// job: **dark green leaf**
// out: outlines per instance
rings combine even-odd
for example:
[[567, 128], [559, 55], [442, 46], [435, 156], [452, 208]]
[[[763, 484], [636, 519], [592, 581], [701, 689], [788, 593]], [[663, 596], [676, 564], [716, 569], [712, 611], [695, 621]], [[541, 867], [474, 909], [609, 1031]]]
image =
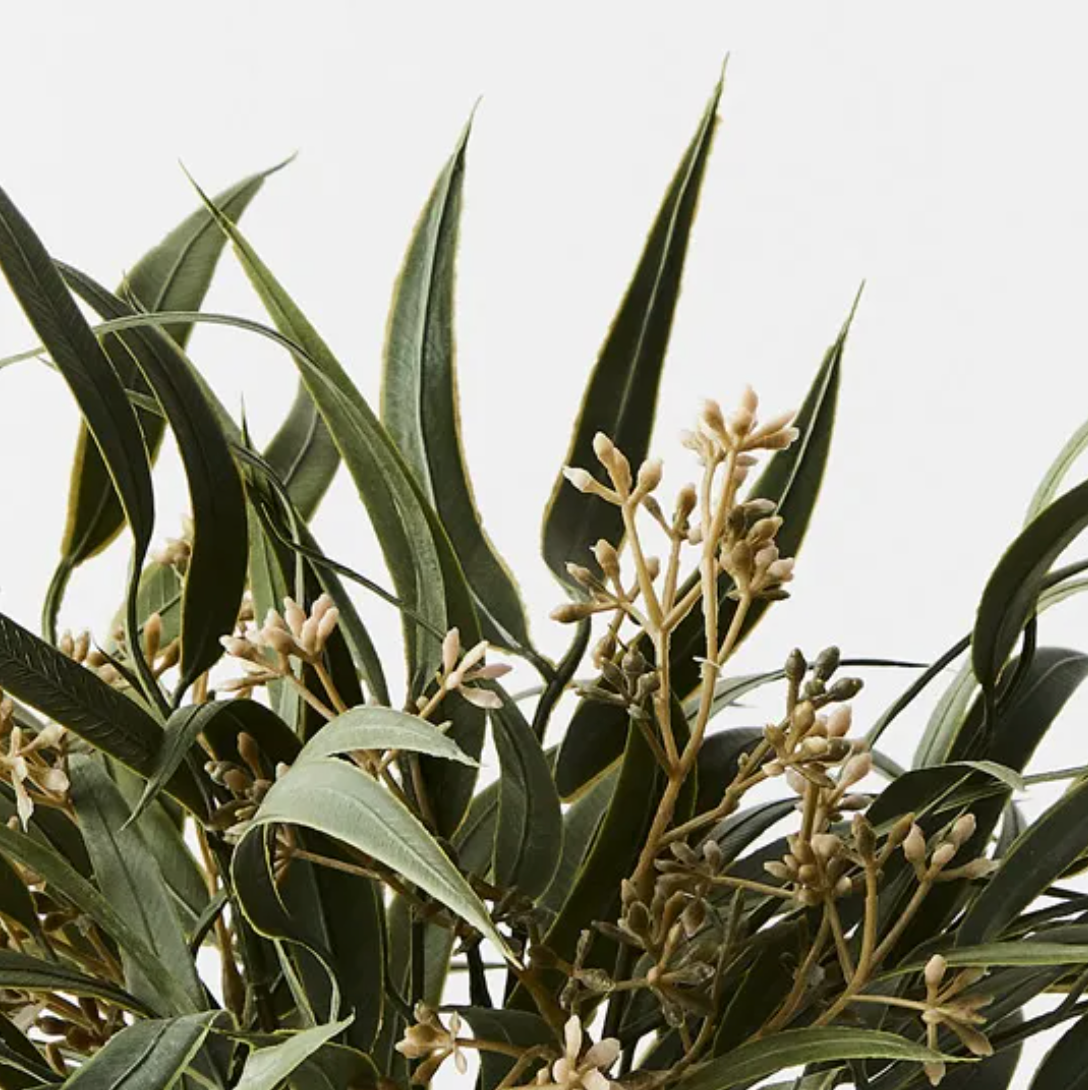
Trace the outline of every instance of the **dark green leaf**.
[[[517, 1046], [526, 1050], [541, 1045], [555, 1045], [555, 1038], [548, 1026], [538, 1015], [526, 1011], [489, 1009], [469, 1006], [456, 1008], [472, 1028], [475, 1037]], [[507, 1076], [513, 1065], [514, 1059], [491, 1052], [481, 1051], [481, 1090], [493, 1090]]]
[[[154, 500], [148, 454], [140, 426], [120, 380], [68, 291], [45, 248], [5, 192], [0, 189], [0, 265], [28, 319], [74, 395], [105, 464], [135, 541], [131, 565], [126, 626], [130, 647], [134, 647], [136, 620], [136, 592], [143, 559], [150, 543], [154, 525]], [[134, 654], [142, 682], [150, 694], [158, 690], [142, 655]]]
[[502, 706], [490, 712], [493, 734], [500, 764], [499, 795], [494, 855], [495, 881], [504, 888], [515, 888], [534, 899], [547, 889], [558, 867], [563, 841], [563, 818], [551, 771], [540, 742], [516, 705], [503, 693]]
[[139, 1020], [110, 1039], [106, 1045], [67, 1079], [64, 1085], [67, 1090], [170, 1090], [182, 1076], [200, 1049], [219, 1012], [207, 1011], [168, 1020]]
[[[244, 587], [247, 563], [247, 519], [241, 479], [217, 416], [177, 345], [158, 329], [136, 328], [106, 337], [105, 348], [115, 364], [130, 357], [162, 407], [177, 442], [188, 484], [193, 522], [192, 548], [185, 573], [181, 609], [181, 652], [179, 694], [222, 656], [219, 637], [233, 632]], [[133, 309], [85, 274], [67, 266], [59, 266], [68, 284], [105, 319], [134, 314]]]
[[741, 756], [755, 747], [763, 738], [763, 728], [741, 727], [723, 730], [707, 737], [698, 755], [697, 774], [698, 791], [695, 812], [702, 813], [712, 809], [720, 803], [727, 787], [731, 784], [737, 773]]
[[295, 399], [286, 418], [264, 451], [265, 458], [277, 472], [303, 518], [308, 521], [312, 517], [329, 487], [340, 464], [340, 455], [328, 429], [304, 384], [300, 382]]
[[484, 531], [474, 499], [462, 445], [457, 398], [454, 333], [454, 281], [468, 133], [468, 125], [435, 184], [414, 231], [399, 274], [388, 321], [381, 403], [381, 419], [440, 517], [473, 592], [486, 638], [513, 650], [530, 646], [528, 628], [517, 584]]
[[1025, 625], [1034, 611], [1047, 574], [1058, 557], [1088, 525], [1088, 481], [1072, 489], [1053, 502], [1028, 525], [1008, 548], [990, 576], [981, 598], [972, 638], [972, 663], [975, 676], [986, 694], [993, 693], [997, 680]]
[[957, 1058], [937, 1053], [897, 1035], [874, 1030], [839, 1027], [821, 1027], [789, 1030], [746, 1043], [704, 1065], [677, 1084], [687, 1090], [728, 1090], [732, 1087], [752, 1082], [788, 1068], [847, 1059], [877, 1059], [920, 1062], [957, 1062]]
[[[647, 458], [660, 380], [680, 289], [686, 254], [717, 123], [717, 109], [723, 87], [720, 80], [711, 95], [697, 130], [667, 190], [636, 269], [590, 377], [564, 465], [589, 469], [598, 466], [591, 444], [597, 431], [608, 435], [636, 467]], [[594, 564], [590, 548], [600, 538], [617, 543], [623, 532], [620, 511], [599, 498], [576, 491], [559, 474], [543, 522], [543, 550], [546, 563], [560, 581], [570, 584], [566, 563]]]
[[135, 827], [125, 827], [129, 814], [123, 799], [106, 771], [99, 755], [74, 753], [69, 762], [73, 802], [93, 866], [97, 884], [132, 930], [155, 954], [163, 967], [152, 977], [143, 972], [138, 960], [121, 946], [128, 989], [150, 1003], [160, 995], [184, 993], [187, 1002], [176, 1007], [174, 1013], [190, 1013], [206, 1006], [205, 990], [198, 977], [177, 910], [169, 897], [158, 864]]
[[[180, 224], [132, 268], [118, 294], [134, 298], [143, 310], [199, 310], [226, 240], [212, 218], [203, 207]], [[62, 557], [47, 596], [43, 630], [51, 637], [70, 571], [108, 546], [123, 526], [123, 515], [108, 472], [86, 426], [80, 426], [71, 481], [68, 520], [61, 548]], [[279, 167], [246, 178], [215, 198], [216, 204], [232, 219], [237, 219], [262, 186], [264, 178]], [[161, 443], [164, 427], [163, 419], [147, 411], [137, 412], [150, 457], [154, 458]], [[125, 386], [151, 392], [131, 359], [117, 374]], [[191, 334], [191, 323], [179, 323], [161, 328], [183, 350]]]
[[[162, 729], [139, 705], [99, 679], [95, 674], [75, 662], [4, 615], [0, 613], [0, 685], [15, 697], [46, 715], [146, 778], [154, 774], [162, 739]], [[196, 813], [204, 813], [203, 795], [188, 769], [180, 769], [168, 787], [170, 793]]]

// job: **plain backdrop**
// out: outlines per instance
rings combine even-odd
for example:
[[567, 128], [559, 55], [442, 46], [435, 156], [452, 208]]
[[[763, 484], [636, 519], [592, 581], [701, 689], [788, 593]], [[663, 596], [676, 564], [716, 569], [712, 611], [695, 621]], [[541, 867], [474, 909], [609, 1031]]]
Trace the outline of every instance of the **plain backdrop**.
[[[669, 491], [691, 478], [694, 467], [676, 439], [706, 396], [731, 404], [750, 381], [771, 412], [797, 405], [863, 279], [868, 282], [849, 346], [830, 471], [797, 570], [794, 598], [773, 612], [737, 660], [737, 670], [776, 667], [795, 643], [812, 652], [833, 641], [847, 654], [932, 659], [969, 628], [986, 576], [1019, 527], [1038, 478], [1088, 410], [1088, 158], [1084, 155], [1088, 86], [1078, 5], [505, 3], [58, 3], [4, 4], [0, 181], [56, 255], [111, 283], [196, 204], [178, 160], [211, 192], [299, 150], [297, 161], [270, 180], [243, 220], [243, 229], [375, 403], [390, 287], [417, 212], [476, 100], [460, 258], [457, 331], [465, 446], [488, 530], [520, 578], [541, 647], [559, 653], [566, 637], [545, 619], [560, 596], [538, 557], [540, 512], [561, 462], [580, 391], [668, 180], [729, 52], [718, 142], [708, 171], [664, 380], [656, 433]], [[0, 609], [34, 628], [62, 530], [77, 412], [59, 377], [36, 363], [1, 372]], [[238, 332], [200, 327], [190, 350], [229, 407], [244, 405], [257, 439], [270, 436], [294, 394], [294, 368], [275, 348]], [[327, 551], [378, 576], [381, 562], [349, 481], [338, 479], [315, 526]], [[76, 575], [62, 622], [103, 633], [118, 601], [128, 541]], [[1074, 700], [1037, 761], [1039, 769], [1088, 761], [1083, 700]], [[187, 501], [175, 454], [166, 450], [157, 473], [160, 537], [176, 534]], [[249, 288], [228, 254], [207, 307], [262, 317]], [[1085, 604], [1076, 598], [1043, 618], [1041, 641], [1085, 647]], [[0, 291], [0, 355], [35, 343], [9, 295]], [[861, 721], [876, 715], [911, 675], [883, 673], [857, 701]], [[907, 760], [924, 721], [924, 707], [895, 726], [888, 749]], [[379, 640], [395, 641], [398, 626], [385, 605], [359, 599]]]

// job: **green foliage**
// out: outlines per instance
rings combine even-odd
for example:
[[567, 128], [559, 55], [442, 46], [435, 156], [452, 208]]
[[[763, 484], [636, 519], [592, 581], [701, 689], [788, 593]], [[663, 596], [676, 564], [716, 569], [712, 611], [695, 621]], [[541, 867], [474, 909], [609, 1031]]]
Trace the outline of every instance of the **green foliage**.
[[[211, 1090], [382, 1090], [456, 1077], [478, 1053], [480, 1090], [525, 1087], [727, 1090], [799, 1068], [795, 1088], [952, 1086], [1004, 1090], [1032, 1033], [1070, 1024], [1035, 1076], [1036, 1090], [1081, 1085], [1088, 1013], [1088, 898], [1077, 885], [1088, 861], [1088, 762], [1061, 771], [1037, 768], [1036, 750], [1088, 673], [1088, 654], [1040, 643], [1044, 611], [1084, 590], [1084, 563], [1053, 567], [1088, 525], [1088, 483], [1061, 490], [1088, 432], [1070, 438], [1032, 499], [1027, 522], [984, 586], [971, 633], [928, 665], [789, 650], [748, 676], [732, 672], [731, 655], [787, 588], [828, 467], [853, 308], [821, 362], [796, 415], [762, 417], [753, 391], [728, 415], [708, 401], [687, 439], [702, 479], [666, 503], [651, 450], [656, 399], [718, 121], [719, 83], [674, 174], [594, 367], [544, 519], [543, 556], [566, 597], [552, 617], [575, 626], [569, 650], [554, 664], [535, 649], [517, 582], [487, 535], [466, 464], [457, 397], [454, 315], [457, 258], [468, 171], [468, 126], [442, 168], [409, 239], [390, 309], [378, 413], [236, 224], [271, 170], [208, 199], [135, 266], [116, 293], [52, 258], [10, 199], [0, 191], [0, 268], [81, 412], [66, 531], [43, 611], [43, 639], [0, 614], [0, 1090], [49, 1087]], [[298, 394], [272, 442], [259, 453], [185, 352], [195, 322], [231, 325], [285, 349], [299, 372]], [[133, 541], [131, 573], [99, 641], [54, 630], [68, 580], [126, 528]], [[359, 572], [322, 551], [309, 524], [341, 464], [354, 481], [388, 570]], [[167, 427], [177, 441], [192, 503], [187, 531], [154, 553], [153, 466]], [[271, 323], [199, 312], [228, 241]], [[868, 748], [917, 712], [917, 698], [969, 651], [927, 719], [910, 771]], [[864, 733], [850, 719], [861, 670], [920, 670]], [[349, 585], [400, 610], [404, 650], [374, 645]], [[777, 722], [721, 728], [717, 717], [757, 690], [782, 698]], [[539, 687], [511, 697], [496, 647], [539, 676]], [[1033, 819], [1021, 796], [1055, 780], [1070, 785]], [[402, 652], [407, 689], [395, 693], [385, 667]], [[666, 537], [663, 564], [647, 559], [648, 532]], [[1051, 991], [1063, 998], [1040, 1015], [1030, 1003]], [[77, 298], [102, 319], [89, 326]]]

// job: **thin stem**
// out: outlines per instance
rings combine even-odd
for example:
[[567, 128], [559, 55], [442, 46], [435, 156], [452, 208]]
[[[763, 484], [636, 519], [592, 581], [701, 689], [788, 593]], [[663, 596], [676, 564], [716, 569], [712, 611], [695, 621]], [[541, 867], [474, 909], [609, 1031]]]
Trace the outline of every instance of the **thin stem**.
[[843, 974], [844, 980], [853, 981], [857, 975], [850, 954], [843, 929], [840, 917], [833, 899], [829, 896], [825, 903], [825, 913], [829, 919], [838, 957]]
[[631, 549], [640, 591], [647, 611], [649, 624], [647, 630], [653, 636], [659, 631], [663, 618], [661, 605], [651, 579], [644, 555], [638, 530], [636, 515], [637, 505], [625, 500], [620, 505], [627, 540]]
[[312, 664], [315, 671], [321, 683], [338, 714], [342, 714], [348, 711], [348, 706], [341, 696], [334, 681], [323, 662], [319, 660]]
[[717, 875], [710, 879], [711, 884], [746, 890], [764, 895], [777, 897], [787, 900], [792, 900], [794, 896], [792, 892], [785, 889], [756, 881], [728, 875]]

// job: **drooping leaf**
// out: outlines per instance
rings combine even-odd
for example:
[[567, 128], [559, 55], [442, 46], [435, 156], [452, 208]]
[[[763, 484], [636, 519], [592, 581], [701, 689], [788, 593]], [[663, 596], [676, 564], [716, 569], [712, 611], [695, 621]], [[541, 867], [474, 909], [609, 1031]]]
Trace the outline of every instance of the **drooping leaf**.
[[991, 574], [981, 597], [972, 637], [972, 664], [975, 676], [985, 693], [992, 694], [998, 679], [1028, 620], [1034, 611], [1047, 574], [1058, 557], [1088, 525], [1088, 481], [1077, 486], [1055, 500], [1026, 527], [1008, 548]]
[[[204, 208], [193, 213], [133, 266], [117, 294], [132, 298], [143, 310], [194, 311], [200, 308], [226, 240]], [[117, 536], [125, 521], [106, 466], [85, 425], [80, 426], [71, 480], [68, 519], [61, 547], [61, 559], [47, 594], [42, 627], [52, 642], [57, 612], [73, 568], [100, 552]], [[238, 219], [268, 177], [279, 166], [246, 178], [216, 196], [215, 203], [233, 220]], [[150, 458], [154, 459], [161, 443], [165, 422], [154, 413], [137, 411]], [[137, 367], [131, 361], [117, 374], [125, 386], [150, 392]], [[183, 350], [191, 336], [192, 324], [178, 323], [161, 328]]]
[[[591, 445], [596, 432], [606, 433], [637, 468], [648, 455], [659, 384], [679, 295], [685, 259], [717, 122], [717, 111], [723, 84], [719, 81], [666, 193], [633, 276], [589, 379], [564, 465], [592, 469], [598, 465]], [[566, 563], [595, 564], [589, 548], [601, 537], [616, 544], [624, 532], [619, 510], [597, 497], [578, 492], [559, 474], [543, 519], [543, 551], [546, 564], [561, 582], [571, 585]]]
[[408, 713], [376, 706], [351, 708], [329, 722], [308, 741], [301, 753], [300, 760], [335, 756], [357, 750], [403, 750], [467, 764], [477, 764], [474, 760], [465, 755], [455, 743], [433, 724]]
[[160, 960], [161, 970], [149, 979], [136, 959], [122, 947], [121, 952], [128, 989], [148, 1002], [170, 990], [161, 978], [163, 969], [186, 997], [187, 1005], [172, 1012], [182, 1014], [204, 1009], [207, 1001], [175, 909], [167, 891], [157, 862], [148, 850], [137, 828], [125, 825], [130, 813], [98, 755], [74, 753], [69, 761], [72, 797], [100, 890], [105, 891], [117, 912]]
[[235, 1090], [275, 1090], [302, 1064], [313, 1055], [327, 1042], [342, 1032], [350, 1023], [350, 1019], [319, 1026], [288, 1035], [280, 1044], [255, 1049], [248, 1058]]
[[[163, 733], [155, 720], [134, 701], [121, 694], [92, 673], [4, 615], [0, 613], [0, 685], [15, 697], [41, 712], [146, 778], [154, 775]], [[188, 769], [181, 768], [166, 789], [195, 813], [204, 813], [204, 802], [199, 786]]]
[[935, 1052], [897, 1035], [875, 1030], [840, 1027], [815, 1027], [785, 1031], [743, 1044], [701, 1067], [678, 1084], [686, 1090], [728, 1090], [732, 1087], [753, 1082], [788, 1068], [847, 1059], [877, 1059], [914, 1062], [958, 1062], [962, 1059]]
[[515, 650], [529, 647], [528, 627], [517, 583], [487, 536], [474, 499], [461, 439], [456, 380], [454, 329], [454, 281], [467, 145], [470, 126], [466, 126], [449, 161], [444, 165], [415, 228], [399, 274], [388, 320], [382, 387], [381, 419], [440, 517], [473, 592], [485, 636], [494, 643]]
[[1088, 446], [1088, 421], [1074, 431], [1048, 469], [1033, 495], [1028, 507], [1024, 522], [1025, 528], [1048, 507], [1057, 495], [1062, 483], [1072, 466]]
[[1054, 882], [1088, 845], [1088, 779], [1076, 783], [1038, 818], [1012, 845], [997, 870], [969, 908], [957, 931], [957, 946], [964, 947], [984, 942], [995, 937]]
[[[140, 425], [120, 380], [68, 291], [46, 249], [5, 192], [0, 189], [0, 266], [28, 319], [71, 390], [105, 464], [135, 542], [130, 567], [126, 628], [130, 647], [134, 649], [136, 592], [144, 556], [150, 543], [154, 525], [154, 500], [148, 455]], [[143, 685], [153, 697], [159, 692], [142, 655], [133, 654]]]
[[270, 824], [292, 824], [315, 830], [354, 847], [407, 878], [478, 929], [505, 952], [506, 944], [494, 927], [485, 907], [422, 824], [389, 792], [362, 771], [339, 760], [322, 758], [307, 761], [285, 773], [270, 789], [253, 820], [251, 829]]
[[[806, 532], [821, 484], [830, 449], [844, 351], [853, 315], [852, 310], [833, 345], [829, 348], [795, 421], [801, 436], [790, 448], [775, 453], [748, 494], [752, 496], [774, 500], [784, 523], [776, 539], [784, 557], [797, 554]], [[622, 754], [628, 725], [625, 710], [584, 701], [576, 709], [561, 746], [556, 771], [556, 781], [561, 797], [568, 800]], [[674, 691], [683, 698], [697, 685], [700, 670], [697, 658], [704, 653], [704, 623], [701, 605], [697, 605], [674, 631], [671, 642], [671, 682]], [[724, 574], [719, 580], [719, 630], [726, 631], [738, 604], [727, 596], [733, 584]], [[757, 601], [748, 613], [741, 634], [748, 634], [763, 614], [766, 603]], [[695, 584], [692, 576], [678, 596]]]
[[[219, 637], [233, 632], [245, 583], [247, 560], [247, 520], [241, 479], [218, 419], [177, 345], [158, 329], [136, 328], [108, 336], [103, 344], [116, 369], [122, 360], [131, 359], [162, 407], [177, 442], [187, 479], [193, 520], [193, 537], [183, 585], [181, 609], [181, 655], [178, 693], [184, 692], [196, 677], [222, 657]], [[133, 309], [85, 274], [63, 264], [59, 267], [67, 283], [105, 319], [132, 315]]]
[[169, 1090], [176, 1085], [200, 1049], [213, 1024], [222, 1012], [206, 1011], [167, 1020], [138, 1020], [111, 1038], [104, 1047], [76, 1070], [64, 1083], [66, 1090]]
[[505, 888], [515, 888], [534, 899], [548, 888], [559, 864], [564, 830], [562, 812], [549, 765], [540, 742], [516, 705], [503, 693], [502, 705], [490, 712], [494, 739], [500, 762], [499, 794], [494, 854], [494, 873], [497, 883]]

